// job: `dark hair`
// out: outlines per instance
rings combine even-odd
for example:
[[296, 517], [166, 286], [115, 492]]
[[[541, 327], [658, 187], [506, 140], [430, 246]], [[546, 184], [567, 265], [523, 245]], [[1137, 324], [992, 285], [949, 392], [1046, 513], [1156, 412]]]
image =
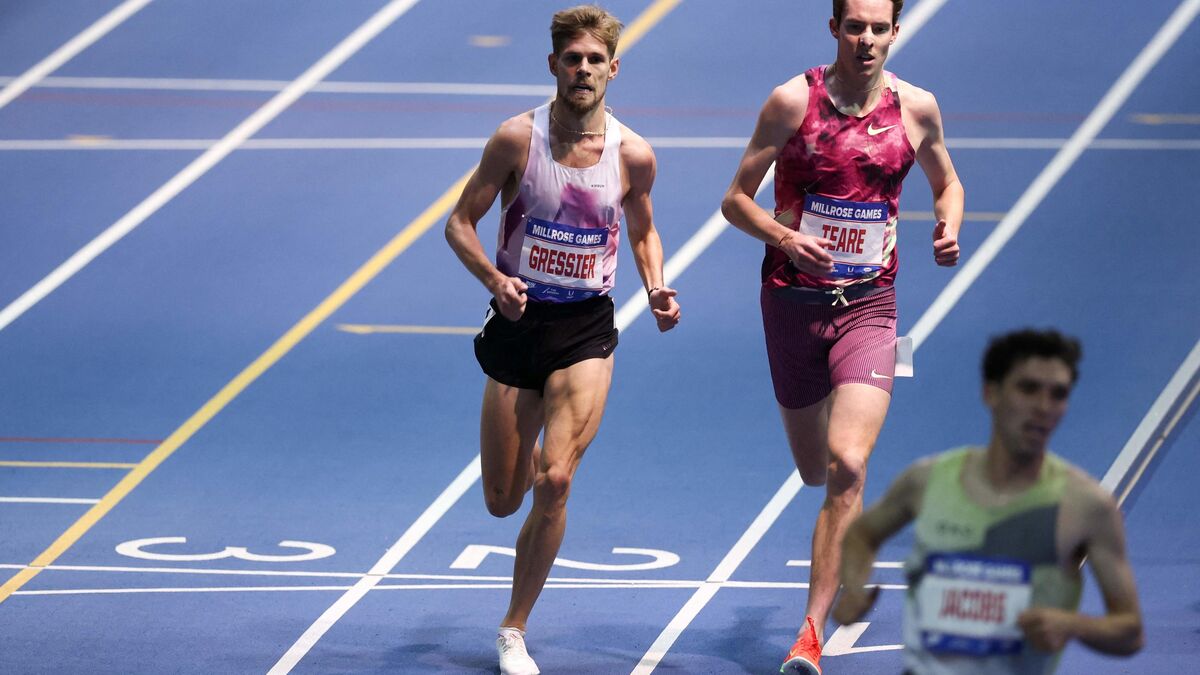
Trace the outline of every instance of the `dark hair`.
[[[836, 24], [840, 25], [844, 11], [846, 0], [833, 0], [833, 17]], [[893, 10], [892, 23], [897, 24], [905, 0], [892, 0]]]
[[1030, 357], [1055, 358], [1062, 360], [1070, 369], [1072, 384], [1076, 381], [1078, 374], [1078, 363], [1082, 357], [1082, 348], [1078, 339], [1064, 335], [1053, 329], [1038, 330], [1028, 328], [993, 337], [990, 341], [982, 360], [982, 370], [984, 381], [990, 383], [1000, 383], [1018, 363]]
[[551, 35], [554, 54], [559, 54], [566, 43], [581, 33], [590, 34], [605, 43], [611, 60], [615, 54], [621, 30], [623, 26], [617, 18], [599, 6], [593, 5], [579, 5], [556, 13], [552, 18]]

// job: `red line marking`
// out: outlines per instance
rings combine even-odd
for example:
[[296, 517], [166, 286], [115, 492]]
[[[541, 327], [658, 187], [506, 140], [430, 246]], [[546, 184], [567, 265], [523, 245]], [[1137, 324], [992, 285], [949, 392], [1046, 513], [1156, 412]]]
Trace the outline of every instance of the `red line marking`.
[[163, 440], [157, 439], [100, 438], [41, 437], [0, 437], [0, 442], [19, 443], [23, 442], [32, 443], [99, 443], [122, 444], [160, 444]]

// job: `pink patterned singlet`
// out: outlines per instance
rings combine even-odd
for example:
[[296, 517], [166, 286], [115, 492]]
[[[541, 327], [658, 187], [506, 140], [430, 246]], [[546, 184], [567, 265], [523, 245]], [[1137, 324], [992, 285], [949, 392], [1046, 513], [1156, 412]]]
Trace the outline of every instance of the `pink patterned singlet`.
[[762, 283], [768, 288], [791, 286], [826, 288], [861, 283], [883, 286], [893, 285], [898, 265], [896, 238], [899, 198], [905, 176], [914, 162], [915, 152], [904, 130], [895, 75], [885, 71], [884, 76], [890, 82], [873, 111], [858, 119], [838, 111], [829, 96], [825, 82], [826, 66], [818, 66], [805, 72], [809, 87], [809, 103], [800, 127], [777, 156], [775, 176], [776, 215], [789, 211], [794, 215], [793, 228], [834, 241], [830, 250], [835, 262], [834, 279], [809, 275], [799, 271], [782, 251], [768, 244], [762, 267]]

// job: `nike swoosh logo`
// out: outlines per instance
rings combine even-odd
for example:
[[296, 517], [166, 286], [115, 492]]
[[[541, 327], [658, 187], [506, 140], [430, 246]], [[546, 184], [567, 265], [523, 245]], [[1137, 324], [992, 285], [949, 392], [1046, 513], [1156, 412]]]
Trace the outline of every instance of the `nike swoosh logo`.
[[874, 136], [887, 131], [898, 125], [892, 125], [880, 128], [875, 128], [869, 124], [867, 132], [869, 136]]
[[894, 379], [890, 376], [884, 375], [877, 373], [873, 368], [869, 375], [875, 379]]

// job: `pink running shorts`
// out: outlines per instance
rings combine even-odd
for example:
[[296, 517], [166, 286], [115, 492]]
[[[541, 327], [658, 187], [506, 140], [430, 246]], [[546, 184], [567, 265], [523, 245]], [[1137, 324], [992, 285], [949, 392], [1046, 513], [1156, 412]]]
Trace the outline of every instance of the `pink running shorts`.
[[895, 367], [896, 317], [895, 289], [890, 286], [850, 301], [848, 305], [832, 304], [833, 296], [813, 289], [791, 287], [769, 288], [763, 286], [760, 296], [767, 352], [776, 398], [781, 406], [792, 410], [819, 403], [837, 387], [849, 383], [867, 384], [891, 393]]

